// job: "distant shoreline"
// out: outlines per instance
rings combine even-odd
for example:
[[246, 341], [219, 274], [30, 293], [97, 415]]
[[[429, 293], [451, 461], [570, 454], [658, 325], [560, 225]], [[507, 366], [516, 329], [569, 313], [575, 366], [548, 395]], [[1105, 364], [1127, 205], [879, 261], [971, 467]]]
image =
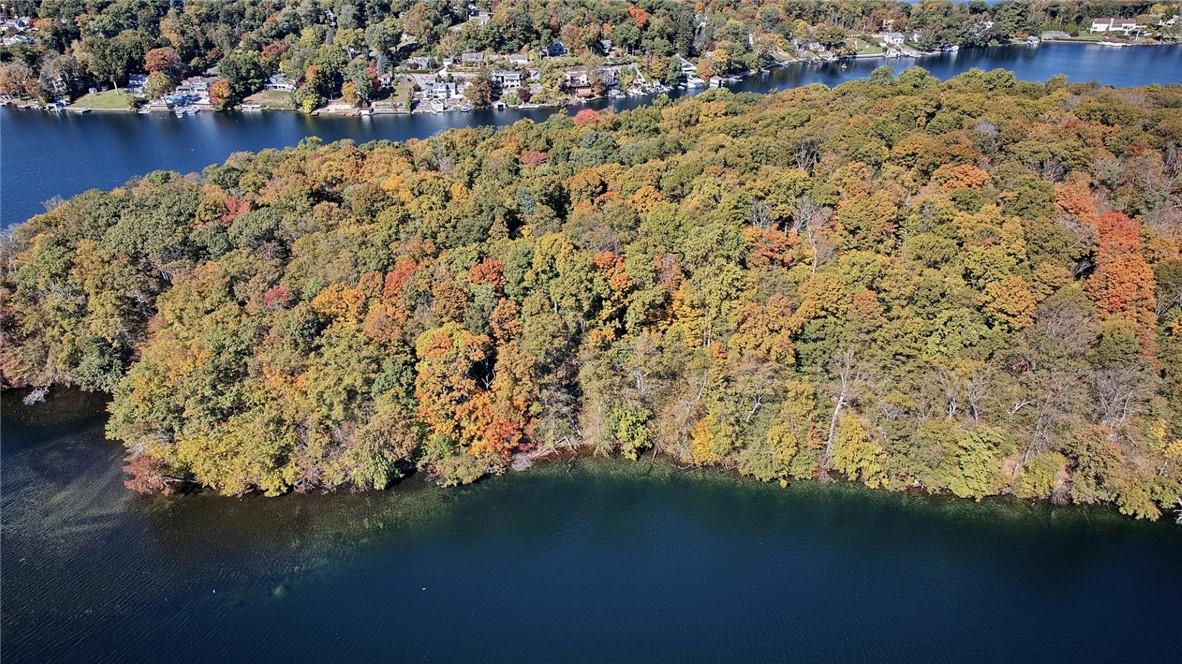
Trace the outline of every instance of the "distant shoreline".
[[[705, 86], [690, 86], [684, 83], [657, 91], [615, 97], [603, 96], [584, 99], [569, 98], [563, 101], [514, 105], [494, 105], [481, 108], [451, 108], [438, 110], [427, 107], [420, 107], [407, 111], [377, 111], [372, 108], [340, 110], [323, 107], [306, 114], [291, 108], [245, 108], [241, 105], [232, 109], [202, 108], [197, 112], [290, 113], [312, 117], [326, 116], [349, 117], [431, 115], [477, 111], [494, 111], [573, 108], [604, 99], [653, 98], [674, 90], [683, 91], [725, 87], [730, 84], [763, 72], [799, 65], [839, 64], [852, 61], [883, 60], [917, 60], [944, 55], [945, 51], [917, 51], [897, 55], [877, 54], [858, 54], [840, 57], [822, 58], [798, 58], [776, 62], [765, 69], [749, 70], [723, 77], [715, 77], [718, 83], [710, 83]], [[9, 99], [0, 101], [0, 105], [51, 113], [62, 112], [77, 114], [98, 113], [150, 115], [161, 116], [175, 114], [173, 110], [147, 112], [139, 109], [119, 108], [103, 108], [71, 105], [65, 106], [44, 105], [39, 102]], [[1109, 42], [1076, 38], [1042, 38], [1039, 43], [1091, 45], [1109, 48], [1126, 47], [1178, 47], [1182, 42]], [[1022, 41], [1015, 41], [1008, 44], [971, 48], [975, 50], [989, 50], [1021, 46], [1037, 48], [1038, 44], [1028, 44]], [[191, 111], [185, 114], [192, 115], [197, 113]]]

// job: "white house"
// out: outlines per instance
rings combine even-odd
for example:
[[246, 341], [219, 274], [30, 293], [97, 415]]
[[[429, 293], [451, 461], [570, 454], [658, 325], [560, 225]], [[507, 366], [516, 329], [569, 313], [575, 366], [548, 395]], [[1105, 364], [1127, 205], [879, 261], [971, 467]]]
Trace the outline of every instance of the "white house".
[[493, 84], [505, 91], [514, 90], [520, 87], [524, 81], [524, 76], [522, 72], [514, 70], [495, 70], [490, 73], [490, 79]]
[[895, 46], [901, 46], [904, 42], [904, 35], [899, 32], [885, 32], [882, 37], [882, 41], [884, 45]]
[[429, 69], [433, 64], [432, 58], [428, 56], [418, 56], [407, 58], [406, 63], [407, 68], [414, 70], [422, 70]]
[[295, 83], [282, 74], [277, 72], [271, 75], [268, 80], [264, 83], [264, 89], [269, 90], [285, 91], [290, 92], [296, 89]]
[[457, 91], [455, 84], [447, 81], [442, 81], [434, 84], [425, 90], [425, 94], [428, 99], [435, 99], [444, 100], [449, 99], [456, 95]]
[[573, 88], [585, 87], [590, 85], [590, 77], [586, 71], [576, 70], [564, 72], [564, 82], [566, 87]]
[[1132, 19], [1114, 18], [1099, 18], [1093, 20], [1089, 32], [1094, 33], [1103, 33], [1120, 32], [1126, 35], [1137, 30], [1138, 27], [1136, 21]]

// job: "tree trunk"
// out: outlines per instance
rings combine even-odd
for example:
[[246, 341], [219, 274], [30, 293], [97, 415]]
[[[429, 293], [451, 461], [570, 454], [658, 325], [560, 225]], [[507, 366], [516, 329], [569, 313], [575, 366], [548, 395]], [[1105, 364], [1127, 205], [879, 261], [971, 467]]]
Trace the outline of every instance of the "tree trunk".
[[835, 440], [835, 436], [839, 415], [845, 404], [846, 395], [844, 390], [838, 395], [831, 418], [825, 450], [822, 457], [821, 470], [823, 476], [827, 478], [827, 471], [831, 465]]

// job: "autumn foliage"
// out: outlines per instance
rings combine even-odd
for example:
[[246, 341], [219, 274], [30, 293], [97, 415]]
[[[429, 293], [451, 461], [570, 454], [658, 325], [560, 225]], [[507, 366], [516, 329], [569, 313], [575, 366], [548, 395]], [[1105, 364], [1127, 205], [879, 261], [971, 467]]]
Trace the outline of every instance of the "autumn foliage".
[[443, 484], [466, 483], [575, 446], [634, 459], [660, 453], [685, 464], [731, 468], [765, 482], [842, 478], [882, 489], [1110, 504], [1135, 517], [1157, 518], [1182, 495], [1182, 271], [1177, 144], [1179, 94], [1167, 88], [1121, 91], [973, 72], [943, 83], [912, 67], [829, 89], [814, 85], [766, 97], [711, 90], [687, 99], [614, 114], [584, 109], [574, 117], [491, 129], [462, 129], [399, 144], [306, 141], [294, 149], [235, 155], [195, 177], [157, 171], [110, 192], [89, 191], [14, 229], [0, 276], [0, 370], [11, 385], [73, 385], [112, 394], [108, 434], [128, 446], [128, 487], [145, 493], [204, 487], [226, 494], [381, 488], [416, 470]]
[[596, 124], [599, 118], [599, 113], [593, 109], [582, 109], [576, 113], [573, 120], [575, 126], [582, 127]]

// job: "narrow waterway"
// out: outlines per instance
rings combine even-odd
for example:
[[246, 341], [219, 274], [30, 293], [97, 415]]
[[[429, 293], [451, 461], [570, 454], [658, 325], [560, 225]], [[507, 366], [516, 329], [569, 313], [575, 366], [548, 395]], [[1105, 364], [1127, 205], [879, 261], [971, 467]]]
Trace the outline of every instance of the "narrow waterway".
[[[427, 137], [447, 128], [507, 124], [523, 119], [539, 121], [560, 110], [551, 108], [440, 114], [390, 115], [365, 118], [298, 115], [294, 113], [207, 113], [179, 118], [169, 114], [136, 115], [124, 113], [54, 114], [6, 108], [0, 109], [0, 224], [8, 226], [44, 210], [43, 203], [55, 196], [69, 197], [90, 188], [110, 189], [136, 176], [158, 169], [194, 172], [225, 159], [233, 152], [292, 146], [310, 135], [329, 141], [350, 138], [359, 143], [377, 139], [402, 140]], [[847, 63], [799, 64], [756, 75], [730, 86], [737, 91], [770, 92], [817, 82], [832, 85], [868, 75], [875, 67], [886, 65], [896, 70], [918, 65], [944, 80], [974, 68], [1007, 68], [1022, 80], [1043, 81], [1062, 73], [1072, 81], [1121, 86], [1182, 83], [1182, 46], [1107, 48], [1096, 45], [1049, 43], [1039, 47], [1013, 46], [991, 49], [971, 49], [919, 59], [866, 59]], [[591, 106], [625, 108], [651, 103], [648, 96], [598, 101]]]
[[459, 489], [437, 489], [414, 478], [387, 492], [232, 499], [206, 495], [150, 499], [131, 495], [120, 486], [122, 449], [102, 436], [103, 400], [60, 390], [45, 405], [24, 407], [16, 394], [3, 394], [1, 614], [5, 662], [256, 661], [767, 661], [1176, 662], [1182, 563], [1182, 527], [1133, 521], [1108, 510], [912, 497], [841, 485], [798, 484], [786, 490], [709, 472], [684, 472], [662, 463], [584, 460], [551, 464]]

